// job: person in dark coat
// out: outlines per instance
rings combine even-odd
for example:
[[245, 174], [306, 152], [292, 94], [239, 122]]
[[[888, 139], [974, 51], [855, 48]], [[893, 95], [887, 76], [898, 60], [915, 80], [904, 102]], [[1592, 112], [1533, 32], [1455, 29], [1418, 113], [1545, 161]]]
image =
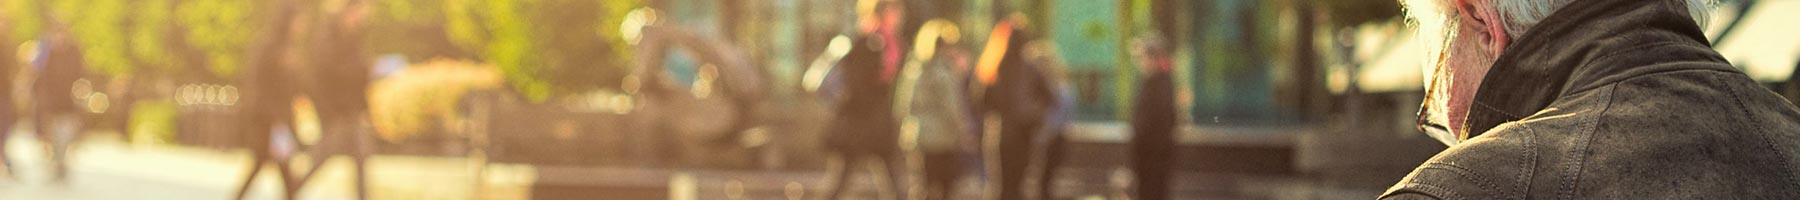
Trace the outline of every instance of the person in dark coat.
[[1131, 149], [1131, 168], [1135, 175], [1136, 199], [1149, 200], [1168, 199], [1171, 173], [1170, 169], [1176, 144], [1174, 134], [1177, 127], [1177, 112], [1170, 54], [1163, 39], [1155, 34], [1142, 36], [1136, 41], [1134, 53], [1145, 76], [1140, 86], [1133, 109], [1131, 121], [1132, 136], [1130, 141]]
[[[84, 127], [83, 122], [86, 106], [76, 102], [86, 102], [87, 94], [78, 94], [74, 88], [85, 87], [91, 92], [95, 85], [82, 78], [86, 73], [78, 49], [65, 31], [50, 31], [40, 41], [40, 54], [32, 64], [37, 68], [32, 86], [32, 102], [34, 110], [33, 125], [37, 139], [43, 142], [51, 165], [53, 179], [61, 181], [67, 174], [67, 151]], [[66, 30], [64, 27], [55, 30]]]
[[[1442, 5], [1413, 4], [1426, 1], [1408, 1], [1410, 6], [1439, 6], [1440, 13], [1408, 9], [1421, 24], [1445, 24], [1457, 34], [1419, 34], [1423, 37], [1447, 37], [1442, 63], [1432, 82], [1421, 122], [1424, 129], [1449, 144], [1449, 148], [1422, 164], [1383, 194], [1380, 199], [1800, 199], [1800, 110], [1746, 75], [1710, 48], [1702, 29], [1709, 0], [1572, 0], [1515, 2], [1504, 7], [1488, 1], [1441, 1]], [[1448, 23], [1431, 19], [1450, 19]]]
[[978, 62], [977, 77], [981, 89], [977, 90], [977, 116], [981, 116], [985, 135], [983, 139], [989, 181], [985, 199], [1025, 199], [1029, 191], [1025, 190], [1029, 172], [1035, 157], [1042, 157], [1044, 142], [1059, 136], [1065, 122], [1062, 114], [1064, 106], [1059, 71], [1046, 64], [1026, 58], [1029, 41], [1036, 38], [1023, 30], [1023, 18], [1012, 18], [998, 23], [988, 38], [989, 42]]
[[903, 179], [895, 173], [899, 171], [901, 158], [898, 141], [898, 120], [894, 111], [894, 84], [900, 69], [906, 44], [899, 33], [903, 11], [900, 3], [885, 0], [876, 2], [869, 16], [864, 16], [863, 21], [862, 33], [835, 70], [842, 70], [842, 82], [845, 92], [843, 101], [837, 105], [836, 116], [829, 128], [826, 136], [827, 148], [835, 152], [830, 174], [830, 187], [822, 197], [828, 199], [839, 199], [847, 188], [852, 172], [863, 166], [875, 172], [876, 181], [885, 197], [895, 197], [900, 196]]
[[1033, 188], [1026, 191], [1027, 199], [1055, 199], [1056, 173], [1062, 166], [1067, 150], [1068, 141], [1066, 134], [1074, 121], [1075, 94], [1064, 72], [1065, 66], [1059, 50], [1055, 46], [1053, 41], [1045, 40], [1036, 40], [1026, 43], [1020, 53], [1025, 60], [1040, 69], [1039, 76], [1043, 76], [1040, 82], [1045, 90], [1043, 98], [1049, 98], [1050, 106], [1041, 118], [1045, 121], [1039, 128], [1032, 139], [1032, 155], [1028, 172], [1032, 177], [1028, 181]]

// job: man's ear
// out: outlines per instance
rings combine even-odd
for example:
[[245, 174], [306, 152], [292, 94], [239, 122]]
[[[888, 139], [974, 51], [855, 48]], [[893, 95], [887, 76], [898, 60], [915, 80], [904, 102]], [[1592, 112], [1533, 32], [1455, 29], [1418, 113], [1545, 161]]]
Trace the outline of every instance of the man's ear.
[[1454, 0], [1458, 12], [1463, 14], [1468, 17], [1486, 33], [1487, 39], [1487, 51], [1493, 55], [1499, 55], [1510, 42], [1510, 37], [1505, 30], [1506, 24], [1496, 9], [1492, 0]]
[[1493, 0], [1474, 0], [1481, 2], [1478, 7], [1476, 16], [1481, 25], [1485, 30], [1488, 41], [1488, 50], [1491, 55], [1499, 56], [1510, 43], [1510, 35], [1506, 32], [1507, 22], [1503, 19], [1494, 5]]
[[1510, 45], [1511, 36], [1506, 31], [1506, 22], [1500, 18], [1496, 11], [1490, 10], [1487, 12], [1483, 12], [1484, 20], [1482, 20], [1483, 26], [1486, 30], [1489, 41], [1488, 51], [1491, 55], [1498, 56], [1503, 52], [1506, 47]]

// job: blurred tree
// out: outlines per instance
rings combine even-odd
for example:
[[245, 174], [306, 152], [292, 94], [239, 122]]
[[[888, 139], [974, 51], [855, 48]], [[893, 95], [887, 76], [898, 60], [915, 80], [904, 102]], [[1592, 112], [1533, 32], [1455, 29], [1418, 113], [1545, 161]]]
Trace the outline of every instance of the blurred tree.
[[43, 18], [45, 14], [41, 12], [43, 2], [36, 0], [0, 0], [0, 20], [4, 20], [7, 26], [9, 36], [5, 38], [0, 38], [5, 40], [7, 45], [6, 48], [11, 48], [19, 42], [34, 39], [43, 29]]
[[478, 56], [480, 60], [495, 64], [512, 87], [534, 101], [541, 101], [558, 92], [576, 91], [601, 87], [616, 87], [629, 69], [631, 46], [620, 33], [620, 25], [626, 13], [645, 4], [640, 0], [599, 1], [560, 0], [450, 0], [442, 2], [446, 32], [453, 43]]
[[132, 13], [124, 19], [129, 23], [128, 31], [123, 39], [125, 44], [130, 47], [128, 50], [129, 58], [149, 69], [161, 72], [170, 72], [176, 70], [178, 66], [183, 66], [187, 64], [177, 56], [173, 56], [178, 52], [169, 50], [173, 42], [179, 43], [172, 31], [174, 26], [174, 0], [129, 0]]
[[260, 30], [260, 25], [268, 20], [258, 20], [258, 15], [265, 6], [260, 6], [262, 1], [222, 0], [183, 0], [175, 3], [173, 18], [184, 32], [180, 36], [185, 38], [185, 42], [194, 47], [204, 55], [204, 63], [215, 76], [235, 76], [243, 65], [256, 30]]
[[125, 0], [66, 0], [62, 1], [50, 1], [54, 18], [66, 22], [75, 45], [81, 52], [81, 57], [86, 67], [91, 71], [115, 77], [129, 74], [133, 72], [132, 66], [125, 47], [127, 13]]
[[81, 53], [88, 70], [117, 78], [140, 73], [142, 69], [165, 74], [173, 74], [182, 67], [200, 64], [211, 72], [212, 77], [223, 77], [235, 75], [257, 22], [254, 18], [260, 1], [220, 0], [63, 0], [56, 1], [35, 0], [0, 0], [0, 18], [9, 22], [9, 37], [4, 39], [8, 45], [37, 38], [51, 26], [66, 27]]
[[366, 31], [364, 46], [370, 52], [402, 55], [416, 62], [438, 57], [473, 59], [477, 57], [474, 52], [465, 50], [453, 43], [447, 28], [446, 10], [447, 2], [442, 0], [384, 0], [380, 1], [371, 1], [373, 7]]

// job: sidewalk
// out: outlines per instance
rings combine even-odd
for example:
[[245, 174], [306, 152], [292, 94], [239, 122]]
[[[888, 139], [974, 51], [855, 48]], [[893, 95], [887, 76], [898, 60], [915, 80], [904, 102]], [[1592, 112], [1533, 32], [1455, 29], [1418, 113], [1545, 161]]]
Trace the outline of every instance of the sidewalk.
[[[379, 155], [369, 158], [370, 199], [591, 199], [599, 195], [616, 199], [781, 199], [812, 197], [825, 189], [823, 171], [789, 171], [705, 169], [659, 169], [588, 166], [532, 166], [517, 164], [488, 164], [485, 173], [476, 173], [468, 159], [458, 158]], [[127, 144], [112, 134], [96, 134], [81, 142], [73, 152], [69, 182], [55, 183], [48, 181], [42, 146], [27, 133], [14, 132], [6, 149], [19, 169], [15, 179], [0, 179], [0, 199], [230, 199], [249, 170], [250, 152], [243, 150], [222, 151], [191, 147]], [[1248, 163], [1247, 157], [1286, 158], [1255, 149], [1262, 143], [1206, 143], [1212, 137], [1197, 137], [1202, 144], [1214, 144], [1220, 148], [1184, 148], [1184, 160], [1178, 162], [1175, 196], [1186, 198], [1314, 199], [1318, 198], [1375, 196], [1380, 191], [1337, 187], [1306, 177], [1283, 173], [1233, 172], [1219, 167], [1233, 165], [1264, 166], [1270, 163]], [[1118, 181], [1117, 172], [1127, 160], [1124, 145], [1116, 135], [1076, 135], [1068, 149], [1079, 162], [1065, 163], [1055, 183], [1058, 196], [1080, 198], [1104, 197], [1119, 192], [1111, 182]], [[347, 157], [331, 158], [299, 195], [299, 199], [354, 199], [353, 168]], [[248, 195], [248, 199], [280, 199], [281, 190], [272, 168], [268, 168]], [[856, 177], [849, 196], [874, 197], [873, 184], [867, 177]], [[972, 198], [979, 195], [980, 184], [966, 179], [959, 187], [958, 195]], [[1104, 133], [1105, 129], [1090, 130]]]
[[[13, 158], [17, 173], [11, 180], [0, 180], [0, 199], [230, 199], [249, 170], [250, 154], [244, 150], [224, 151], [162, 145], [134, 145], [124, 143], [109, 134], [99, 134], [78, 144], [71, 157], [69, 181], [60, 183], [50, 181], [43, 146], [28, 133], [14, 132], [5, 152]], [[486, 188], [476, 191], [474, 171], [465, 159], [394, 156], [375, 156], [370, 159], [370, 197], [376, 199], [525, 199], [528, 194], [528, 185], [536, 175], [533, 168], [498, 164], [488, 166]], [[330, 158], [313, 180], [297, 195], [301, 199], [354, 199], [353, 167], [348, 157]], [[279, 199], [282, 194], [273, 168], [264, 170], [246, 199]], [[482, 192], [482, 198], [474, 198], [477, 192]]]

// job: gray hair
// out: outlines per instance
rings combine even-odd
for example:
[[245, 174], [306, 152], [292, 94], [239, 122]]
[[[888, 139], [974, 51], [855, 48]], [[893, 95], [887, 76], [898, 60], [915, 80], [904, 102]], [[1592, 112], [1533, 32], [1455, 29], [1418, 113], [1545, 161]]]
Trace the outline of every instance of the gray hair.
[[[1496, 10], [1507, 23], [1505, 30], [1510, 37], [1517, 38], [1533, 27], [1540, 21], [1555, 11], [1576, 0], [1497, 0], [1492, 3]], [[1680, 0], [1687, 3], [1689, 12], [1698, 26], [1704, 29], [1710, 19], [1710, 14], [1718, 0]]]

